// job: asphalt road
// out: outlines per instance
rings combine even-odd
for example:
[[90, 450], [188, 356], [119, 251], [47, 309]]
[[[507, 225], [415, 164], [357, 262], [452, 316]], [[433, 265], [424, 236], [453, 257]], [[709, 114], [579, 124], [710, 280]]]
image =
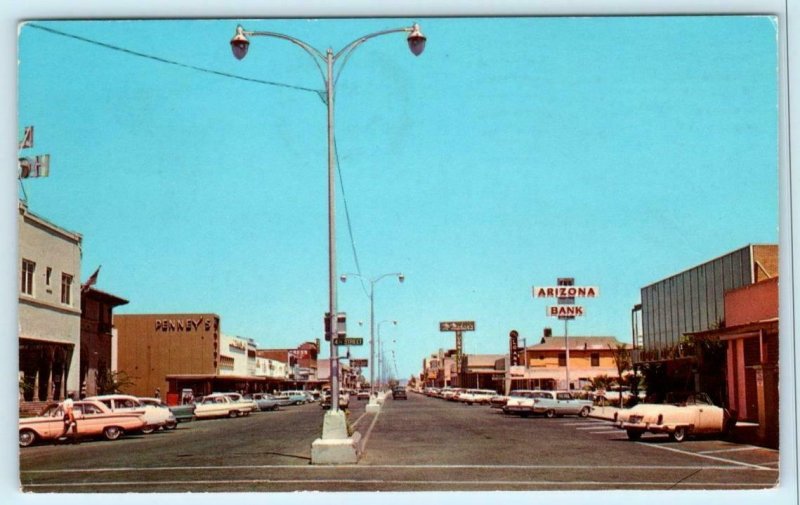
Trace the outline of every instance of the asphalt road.
[[358, 464], [331, 467], [310, 465], [311, 442], [321, 434], [323, 410], [316, 404], [286, 408], [280, 411], [257, 413], [245, 418], [197, 421], [179, 426], [176, 431], [126, 437], [115, 442], [89, 441], [76, 445], [41, 445], [20, 450], [21, 483], [25, 492], [69, 492], [284, 491], [307, 490], [340, 491], [417, 491], [657, 489], [760, 489], [774, 486], [778, 479], [778, 451], [709, 438], [675, 443], [662, 436], [644, 436], [641, 442], [629, 442], [623, 432], [615, 429], [606, 421], [573, 417], [551, 419], [510, 417], [487, 407], [463, 405], [409, 393], [408, 401], [388, 399], [379, 415], [364, 413], [364, 401], [351, 400], [350, 421], [362, 435], [362, 457]]

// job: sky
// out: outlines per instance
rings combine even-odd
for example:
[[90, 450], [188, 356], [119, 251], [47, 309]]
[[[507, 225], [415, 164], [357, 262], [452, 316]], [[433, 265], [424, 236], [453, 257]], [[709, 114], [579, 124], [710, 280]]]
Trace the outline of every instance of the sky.
[[[228, 45], [236, 27], [289, 34], [320, 50], [342, 48], [364, 34], [419, 23], [428, 41], [422, 56], [409, 52], [403, 33], [370, 39], [337, 65], [335, 133], [342, 187], [336, 194], [337, 273], [359, 273], [367, 280], [402, 271], [404, 283], [389, 275], [374, 285], [375, 319], [379, 326], [387, 358], [401, 379], [420, 372], [424, 356], [454, 346], [454, 334], [439, 332], [439, 321], [475, 320], [476, 331], [464, 334], [464, 353], [508, 353], [508, 334], [513, 328], [532, 345], [546, 326], [563, 335], [563, 322], [545, 316], [549, 300], [532, 298], [531, 287], [553, 285], [558, 277], [574, 277], [577, 285], [598, 286], [600, 297], [584, 301], [586, 316], [569, 323], [569, 335], [631, 337], [630, 312], [644, 286], [748, 244], [778, 242], [778, 91], [776, 26], [770, 17], [568, 17], [129, 21], [35, 21], [19, 28], [19, 128], [35, 125], [35, 146], [20, 155], [51, 154], [50, 177], [24, 180], [29, 210], [83, 236], [82, 282], [102, 264], [97, 288], [130, 300], [115, 313], [218, 313], [223, 333], [252, 338], [262, 347], [290, 347], [321, 337], [328, 302], [326, 107], [316, 90], [323, 90], [323, 79], [312, 58], [285, 40], [253, 36], [247, 58], [236, 61]], [[348, 334], [365, 338], [365, 346], [351, 349], [355, 358], [369, 355], [369, 285], [353, 278], [337, 285], [339, 310], [348, 313]]]

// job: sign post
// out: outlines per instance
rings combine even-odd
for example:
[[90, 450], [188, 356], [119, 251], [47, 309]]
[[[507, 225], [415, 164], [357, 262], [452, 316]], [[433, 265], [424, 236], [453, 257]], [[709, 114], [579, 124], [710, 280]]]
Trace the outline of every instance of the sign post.
[[546, 307], [547, 315], [564, 321], [565, 359], [565, 367], [566, 389], [571, 390], [569, 370], [569, 357], [570, 359], [568, 336], [568, 321], [585, 315], [584, 307], [575, 305], [575, 298], [594, 298], [599, 296], [599, 288], [595, 286], [574, 286], [574, 277], [557, 278], [557, 286], [533, 287], [533, 296], [537, 298], [552, 297], [557, 298], [557, 305]]
[[451, 322], [440, 322], [440, 331], [454, 331], [456, 339], [456, 373], [459, 378], [459, 386], [463, 386], [461, 383], [461, 367], [463, 344], [463, 331], [475, 331], [475, 321], [453, 321]]

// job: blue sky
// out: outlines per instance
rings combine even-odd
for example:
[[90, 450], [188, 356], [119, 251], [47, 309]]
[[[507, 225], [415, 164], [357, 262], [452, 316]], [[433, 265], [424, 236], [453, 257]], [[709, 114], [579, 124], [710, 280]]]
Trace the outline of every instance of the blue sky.
[[[330, 46], [337, 50], [361, 35], [418, 21], [429, 40], [424, 54], [414, 58], [400, 33], [368, 41], [353, 54], [336, 85], [336, 137], [342, 176], [361, 273], [368, 277], [403, 271], [403, 285], [387, 277], [376, 286], [376, 321], [398, 320], [380, 331], [388, 348], [395, 348], [400, 377], [418, 372], [424, 355], [454, 345], [452, 333], [439, 333], [440, 320], [475, 320], [476, 331], [465, 334], [465, 353], [505, 353], [511, 328], [533, 343], [546, 325], [561, 333], [564, 324], [545, 316], [547, 301], [531, 297], [531, 285], [552, 285], [557, 277], [573, 276], [578, 284], [600, 286], [600, 297], [585, 302], [587, 316], [570, 324], [570, 335], [611, 335], [630, 341], [630, 310], [643, 286], [749, 243], [774, 243], [778, 241], [777, 102], [776, 29], [770, 17], [699, 17], [372, 19], [349, 20], [55, 21], [35, 23], [69, 34], [196, 67], [305, 88], [322, 89], [322, 79], [309, 56], [281, 39], [253, 38], [247, 59], [235, 61], [228, 43], [236, 26], [291, 34], [322, 50]], [[51, 177], [24, 182], [31, 210], [84, 236], [82, 281], [102, 264], [98, 288], [130, 300], [120, 313], [218, 312], [223, 332], [254, 338], [262, 347], [285, 347], [322, 336], [322, 315], [327, 309], [326, 107], [314, 92], [234, 79], [156, 61], [25, 26], [19, 35], [19, 126], [36, 125], [36, 147], [27, 154], [51, 153]], [[340, 310], [347, 311], [351, 335], [368, 337], [369, 300], [357, 281], [338, 285]], [[340, 191], [337, 195], [338, 272], [356, 272]], [[367, 357], [367, 346], [353, 354]]]

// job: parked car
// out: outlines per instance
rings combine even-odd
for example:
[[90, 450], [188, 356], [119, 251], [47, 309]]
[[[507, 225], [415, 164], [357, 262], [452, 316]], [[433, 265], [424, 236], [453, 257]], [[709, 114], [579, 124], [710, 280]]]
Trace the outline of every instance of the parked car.
[[[114, 412], [101, 402], [93, 400], [83, 400], [74, 402], [73, 409], [79, 438], [103, 436], [106, 440], [115, 440], [127, 432], [141, 431], [147, 424], [143, 417], [138, 413], [123, 411]], [[59, 404], [49, 404], [38, 416], [19, 419], [19, 447], [26, 447], [40, 441], [52, 441], [58, 439], [64, 429], [64, 416], [63, 405]]]
[[253, 412], [258, 411], [259, 408], [255, 401], [250, 398], [245, 398], [242, 394], [234, 392], [228, 392], [224, 393], [231, 401], [239, 406], [240, 415], [246, 416]]
[[202, 419], [217, 417], [227, 417], [234, 418], [243, 415], [249, 415], [249, 406], [246, 407], [248, 410], [243, 411], [243, 405], [232, 401], [228, 395], [221, 393], [213, 393], [202, 398], [200, 402], [196, 403], [195, 414], [195, 418]]
[[406, 389], [403, 387], [395, 387], [392, 391], [392, 398], [396, 400], [396, 399], [400, 399], [407, 400], [407, 396]]
[[101, 402], [112, 411], [127, 412], [136, 412], [143, 416], [147, 424], [142, 430], [143, 433], [148, 434], [158, 429], [173, 427], [177, 424], [177, 420], [170, 410], [144, 404], [136, 396], [121, 394], [106, 394], [87, 398], [87, 400], [95, 400]]
[[475, 389], [468, 389], [458, 396], [458, 401], [471, 405], [475, 403], [482, 404], [489, 404], [492, 397], [497, 394], [495, 390]]
[[273, 411], [279, 409], [279, 403], [277, 399], [272, 395], [267, 393], [255, 393], [251, 395], [245, 395], [245, 398], [248, 398], [255, 402], [257, 406], [259, 411]]
[[277, 394], [277, 398], [285, 400], [286, 405], [299, 405], [303, 404], [308, 403], [308, 398], [303, 391], [284, 391]]
[[[340, 392], [338, 404], [340, 409], [344, 410], [349, 408], [349, 394], [344, 392]], [[322, 398], [320, 404], [323, 409], [330, 409], [332, 402], [332, 395], [328, 392], [323, 392]]]
[[508, 401], [511, 396], [520, 396], [524, 392], [530, 392], [533, 390], [512, 390], [508, 395], [496, 394], [491, 397], [489, 401], [490, 408], [497, 408], [501, 409], [506, 405]]
[[369, 400], [370, 396], [370, 391], [368, 390], [363, 390], [363, 389], [358, 391], [356, 396], [357, 400]]
[[644, 432], [657, 433], [666, 433], [674, 442], [682, 442], [687, 435], [705, 433], [726, 435], [736, 426], [736, 415], [726, 409], [715, 406], [706, 393], [692, 393], [681, 395], [671, 395], [668, 399], [668, 403], [660, 404], [641, 403], [629, 409], [621, 410], [615, 414], [615, 426], [626, 431], [629, 440], [639, 440]]
[[591, 411], [593, 401], [578, 399], [571, 392], [561, 391], [531, 391], [520, 393], [520, 396], [510, 397], [503, 411], [508, 414], [519, 414], [523, 416], [534, 414], [540, 414], [550, 418], [565, 415], [578, 415], [582, 417], [587, 417]]
[[[139, 401], [144, 405], [151, 406], [160, 409], [164, 409], [169, 410], [172, 415], [173, 420], [168, 420], [164, 427], [164, 428], [169, 429], [175, 429], [177, 425], [180, 421], [173, 410], [165, 404], [163, 403], [161, 399], [157, 398], [139, 397]], [[192, 404], [191, 408], [190, 421], [193, 415], [194, 407]]]

